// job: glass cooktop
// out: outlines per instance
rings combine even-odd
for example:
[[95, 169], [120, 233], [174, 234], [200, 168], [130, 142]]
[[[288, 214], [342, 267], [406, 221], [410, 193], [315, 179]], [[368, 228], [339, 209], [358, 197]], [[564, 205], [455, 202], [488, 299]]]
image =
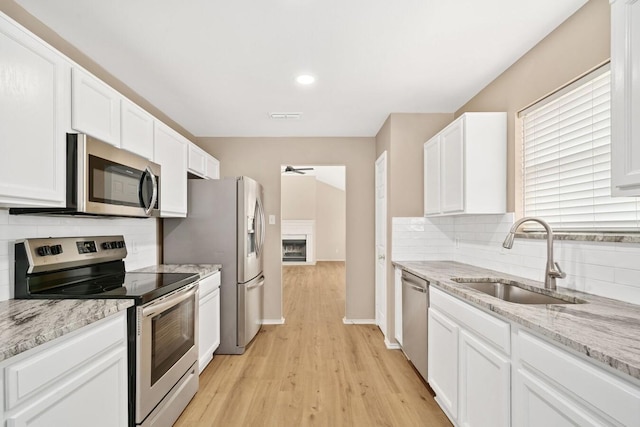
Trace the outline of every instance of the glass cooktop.
[[137, 304], [143, 304], [198, 280], [199, 276], [195, 274], [183, 273], [144, 273], [129, 272], [98, 277], [32, 294], [32, 297], [45, 298], [92, 299], [135, 299]]

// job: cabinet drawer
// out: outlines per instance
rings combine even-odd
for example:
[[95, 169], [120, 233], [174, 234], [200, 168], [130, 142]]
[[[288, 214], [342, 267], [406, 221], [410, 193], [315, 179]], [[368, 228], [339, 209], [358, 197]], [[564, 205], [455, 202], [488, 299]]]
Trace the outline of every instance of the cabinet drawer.
[[551, 383], [559, 385], [573, 395], [603, 412], [623, 425], [636, 425], [640, 419], [640, 389], [573, 355], [568, 352], [523, 331], [519, 331], [517, 336], [519, 358], [524, 368], [543, 374]]
[[464, 325], [466, 329], [471, 330], [495, 346], [506, 354], [510, 354], [510, 326], [508, 322], [503, 321], [472, 306], [468, 303], [464, 302], [437, 289], [432, 286], [429, 289], [430, 299], [430, 307], [437, 308], [441, 313], [446, 313], [460, 323]]
[[61, 337], [52, 342], [53, 346], [38, 352], [36, 348], [32, 356], [7, 366], [4, 370], [6, 393], [6, 410], [11, 409], [38, 393], [47, 387], [56, 383], [75, 371], [86, 362], [102, 354], [112, 347], [120, 345], [126, 346], [126, 311], [101, 321], [96, 324], [82, 328], [80, 333], [70, 337]]
[[204, 278], [199, 280], [199, 297], [201, 301], [205, 296], [211, 293], [216, 289], [220, 287], [220, 272], [217, 272]]

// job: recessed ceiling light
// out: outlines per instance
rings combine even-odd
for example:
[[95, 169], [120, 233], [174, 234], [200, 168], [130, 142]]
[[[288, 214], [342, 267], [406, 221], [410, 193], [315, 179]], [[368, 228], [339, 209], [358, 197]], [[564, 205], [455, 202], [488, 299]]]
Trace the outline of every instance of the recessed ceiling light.
[[314, 83], [315, 79], [316, 78], [310, 75], [301, 75], [297, 77], [296, 80], [299, 84], [308, 85]]

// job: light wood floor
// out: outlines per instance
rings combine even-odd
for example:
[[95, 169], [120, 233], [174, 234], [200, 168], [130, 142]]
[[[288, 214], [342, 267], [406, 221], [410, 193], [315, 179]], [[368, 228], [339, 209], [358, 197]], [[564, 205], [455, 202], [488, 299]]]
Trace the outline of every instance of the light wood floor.
[[319, 426], [451, 426], [436, 404], [430, 392], [399, 350], [386, 350], [381, 332], [374, 325], [345, 325], [342, 321], [344, 314], [344, 262], [320, 262], [315, 266], [284, 267], [283, 280], [285, 325], [264, 326], [243, 356], [217, 355], [200, 376], [200, 389], [175, 425], [179, 427], [194, 426], [272, 426], [276, 427]]

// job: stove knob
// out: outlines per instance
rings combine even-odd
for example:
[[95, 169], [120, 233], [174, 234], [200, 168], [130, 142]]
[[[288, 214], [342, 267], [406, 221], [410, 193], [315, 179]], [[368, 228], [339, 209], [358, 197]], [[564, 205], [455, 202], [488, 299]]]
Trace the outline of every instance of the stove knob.
[[53, 245], [55, 246], [51, 246], [51, 254], [54, 255], [58, 255], [62, 253], [63, 252], [62, 247], [61, 245]]
[[125, 246], [125, 242], [123, 241], [118, 241], [117, 243], [117, 247], [120, 248], [124, 248]]
[[102, 246], [102, 249], [109, 250], [107, 249], [112, 249], [112, 242], [103, 242], [101, 246]]
[[51, 249], [49, 246], [41, 246], [36, 249], [37, 254], [41, 256], [47, 256], [52, 254]]

